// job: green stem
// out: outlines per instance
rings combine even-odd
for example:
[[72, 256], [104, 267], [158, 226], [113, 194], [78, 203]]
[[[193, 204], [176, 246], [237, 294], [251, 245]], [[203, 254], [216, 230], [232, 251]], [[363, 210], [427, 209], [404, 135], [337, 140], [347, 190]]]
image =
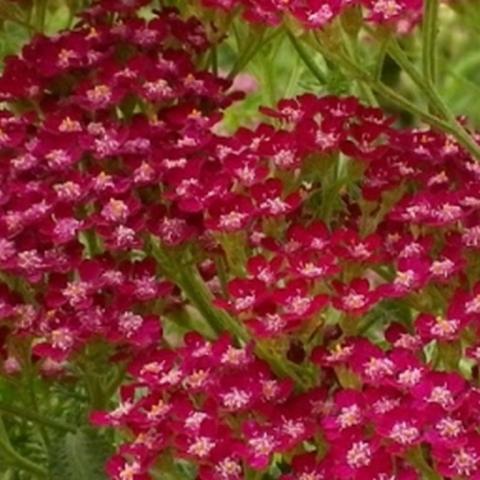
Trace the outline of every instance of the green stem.
[[34, 478], [48, 478], [48, 473], [44, 468], [24, 457], [13, 448], [11, 444], [2, 418], [0, 416], [0, 450], [5, 457], [8, 463], [17, 468], [32, 474]]
[[35, 27], [29, 23], [29, 22], [17, 17], [1, 11], [0, 16], [0, 20], [4, 20], [18, 25], [28, 30], [31, 35], [35, 30]]
[[415, 104], [411, 102], [397, 93], [392, 89], [373, 77], [364, 69], [344, 56], [335, 53], [321, 47], [318, 47], [323, 56], [331, 61], [338, 64], [358, 77], [369, 83], [372, 89], [384, 98], [393, 104], [419, 117], [421, 120], [449, 133], [453, 133], [452, 127], [446, 122], [430, 113], [423, 110]]
[[284, 90], [282, 94], [282, 98], [289, 98], [293, 96], [297, 88], [297, 86], [302, 74], [302, 68], [300, 68], [301, 62], [301, 58], [297, 57], [292, 68], [288, 81]]
[[[238, 321], [231, 317], [226, 313], [215, 308], [212, 304], [211, 294], [201, 278], [196, 271], [189, 269], [182, 273], [179, 283], [189, 299], [214, 329], [219, 333], [223, 331], [228, 331], [236, 338], [241, 340], [246, 343], [252, 340], [246, 328]], [[285, 359], [272, 352], [262, 344], [256, 343], [255, 350], [259, 356], [269, 363], [272, 368], [277, 374], [290, 377], [300, 389], [306, 390], [306, 384], [287, 363]]]
[[438, 31], [438, 20], [439, 0], [425, 0], [424, 7], [423, 35], [422, 56], [422, 65], [424, 78], [429, 85], [434, 85], [436, 80], [437, 60], [437, 56], [436, 39]]
[[8, 468], [5, 472], [2, 478], [2, 480], [15, 480], [15, 474], [14, 469], [10, 468]]
[[68, 15], [65, 27], [65, 29], [68, 29], [72, 27], [75, 18], [76, 8], [76, 1], [74, 0], [67, 0], [68, 8]]
[[422, 475], [422, 479], [427, 480], [443, 480], [441, 476], [435, 472], [425, 459], [421, 447], [416, 447], [407, 454], [407, 459], [414, 467], [420, 471]]
[[261, 480], [263, 477], [263, 472], [261, 471], [256, 471], [252, 469], [247, 469], [246, 472], [246, 480]]
[[412, 63], [407, 54], [402, 48], [397, 39], [392, 38], [387, 47], [387, 51], [397, 64], [413, 81], [421, 90], [428, 100], [433, 103], [437, 102], [436, 96], [433, 92], [434, 86], [427, 84], [425, 77], [417, 70], [416, 66]]
[[43, 33], [44, 33], [45, 29], [46, 21], [46, 17], [48, 4], [48, 0], [36, 0], [38, 1], [36, 15], [36, 27], [38, 32]]
[[422, 76], [411, 62], [396, 40], [389, 43], [388, 52], [397, 63], [410, 77], [422, 91], [434, 110], [443, 116], [449, 126], [449, 130], [444, 130], [453, 135], [461, 145], [462, 145], [471, 153], [473, 157], [480, 161], [480, 147], [468, 132], [458, 121], [454, 114], [444, 102], [434, 85], [427, 82], [425, 78]]
[[376, 81], [380, 82], [382, 77], [383, 68], [386, 56], [388, 45], [390, 41], [390, 35], [386, 34], [381, 43], [375, 65], [374, 72], [373, 76]]
[[121, 365], [118, 369], [111, 381], [108, 383], [104, 389], [104, 396], [107, 400], [111, 398], [113, 394], [117, 391], [120, 386], [125, 378], [126, 372], [125, 366]]
[[261, 33], [260, 36], [254, 37], [252, 41], [247, 45], [247, 47], [239, 57], [237, 60], [228, 76], [228, 79], [232, 80], [239, 72], [245, 68], [260, 50], [263, 47], [283, 33], [283, 31], [280, 27], [264, 39], [264, 32]]
[[302, 43], [289, 31], [287, 33], [290, 41], [301, 59], [314, 76], [318, 79], [320, 83], [325, 84], [327, 81], [326, 76], [312, 59], [311, 55], [309, 54]]
[[83, 375], [86, 387], [90, 401], [90, 405], [93, 410], [101, 410], [105, 408], [107, 404], [109, 399], [104, 392], [100, 381], [95, 374], [90, 373], [87, 368], [83, 368]]
[[220, 256], [216, 256], [215, 258], [215, 262], [216, 270], [217, 270], [223, 295], [227, 297], [228, 291], [227, 287], [228, 285], [228, 278], [225, 266], [224, 258]]
[[[220, 311], [215, 309], [212, 304], [210, 292], [201, 279], [195, 267], [183, 268], [178, 277], [177, 284], [181, 287], [188, 299], [192, 302], [216, 333], [219, 334], [226, 329], [225, 323], [225, 319]], [[242, 340], [246, 340], [246, 334], [239, 329], [236, 329], [236, 336]]]
[[74, 432], [77, 430], [75, 428], [60, 421], [52, 419], [45, 417], [34, 411], [0, 403], [0, 412], [8, 415], [12, 415], [47, 427], [61, 431], [66, 432]]
[[214, 75], [218, 75], [218, 52], [217, 45], [213, 44], [211, 48], [211, 63], [212, 71]]
[[417, 116], [423, 121], [443, 131], [452, 135], [475, 159], [480, 160], [480, 147], [471, 136], [468, 132], [458, 121], [455, 116], [444, 103], [435, 88], [426, 85], [422, 77], [408, 59], [396, 42], [393, 41], [389, 43], [388, 52], [394, 59], [418, 85], [433, 105], [435, 110], [442, 114], [443, 119], [424, 110], [400, 95], [390, 88], [371, 76], [369, 72], [365, 70], [353, 61], [343, 55], [332, 52], [320, 45], [319, 48], [324, 57], [336, 62], [368, 83], [372, 89], [374, 91], [393, 104]]
[[233, 79], [244, 67], [249, 61], [258, 49], [261, 43], [261, 38], [253, 37], [247, 44], [244, 50], [240, 54], [232, 68], [228, 76], [229, 79]]
[[[351, 36], [346, 33], [342, 27], [341, 31], [343, 42], [345, 46], [346, 51], [351, 60], [356, 64], [358, 64], [357, 48]], [[377, 100], [370, 86], [367, 81], [358, 80], [358, 85], [361, 93], [364, 98], [369, 104], [373, 106], [377, 106], [378, 104]]]
[[[43, 417], [40, 413], [38, 404], [36, 386], [36, 371], [35, 367], [32, 363], [30, 351], [29, 352], [26, 361], [24, 383], [24, 388], [28, 395], [28, 402], [33, 414], [38, 417]], [[46, 450], [48, 450], [50, 446], [50, 441], [48, 433], [42, 423], [37, 422], [37, 426], [38, 432]]]
[[[150, 237], [151, 250], [154, 257], [170, 279], [180, 287], [188, 299], [218, 336], [223, 332], [229, 332], [236, 338], [245, 343], [252, 341], [250, 334], [243, 324], [225, 312], [218, 309], [213, 305], [212, 296], [207, 286], [199, 274], [195, 265], [191, 263], [187, 264], [167, 252], [154, 237]], [[285, 359], [258, 342], [255, 346], [255, 350], [259, 357], [265, 360], [277, 374], [290, 377], [300, 390], [306, 390], [307, 386], [303, 380]]]

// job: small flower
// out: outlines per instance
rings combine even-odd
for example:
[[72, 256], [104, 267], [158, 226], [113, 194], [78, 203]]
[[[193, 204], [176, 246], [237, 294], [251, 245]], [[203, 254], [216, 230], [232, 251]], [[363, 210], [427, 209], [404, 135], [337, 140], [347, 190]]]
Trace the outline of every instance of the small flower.
[[372, 460], [372, 452], [370, 447], [368, 443], [363, 441], [359, 441], [352, 444], [351, 448], [347, 451], [346, 458], [347, 464], [353, 469], [357, 469], [368, 466]]
[[461, 478], [476, 480], [480, 479], [480, 447], [479, 438], [476, 433], [472, 433], [466, 436], [466, 444], [454, 449], [433, 448], [433, 457], [436, 463], [437, 469], [440, 474], [449, 477], [453, 477], [457, 476]]
[[247, 463], [253, 468], [257, 470], [262, 470], [270, 463], [270, 459], [278, 447], [278, 439], [276, 438], [268, 427], [262, 427], [252, 422], [248, 422], [244, 424], [243, 430], [246, 442], [244, 456]]
[[326, 431], [327, 438], [333, 441], [346, 430], [358, 429], [365, 422], [365, 406], [363, 396], [354, 390], [349, 390], [345, 389], [335, 395], [333, 410], [330, 415], [326, 416], [323, 421], [323, 425]]
[[463, 400], [465, 395], [466, 385], [465, 380], [459, 375], [454, 373], [430, 372], [415, 386], [412, 392], [415, 397], [422, 401], [425, 406], [429, 404], [439, 405], [440, 407], [449, 412], [455, 410]]
[[103, 208], [101, 214], [104, 219], [110, 222], [115, 223], [124, 223], [128, 217], [129, 213], [129, 207], [124, 201], [116, 199], [111, 198], [107, 204]]
[[378, 297], [375, 291], [371, 291], [368, 280], [364, 279], [355, 279], [348, 285], [337, 283], [334, 284], [337, 292], [337, 296], [333, 298], [333, 304], [338, 309], [352, 315], [361, 315], [367, 311], [378, 301]]
[[465, 324], [464, 319], [449, 318], [445, 318], [442, 316], [437, 316], [422, 314], [416, 319], [415, 328], [418, 333], [425, 342], [433, 340], [450, 341], [458, 339]]

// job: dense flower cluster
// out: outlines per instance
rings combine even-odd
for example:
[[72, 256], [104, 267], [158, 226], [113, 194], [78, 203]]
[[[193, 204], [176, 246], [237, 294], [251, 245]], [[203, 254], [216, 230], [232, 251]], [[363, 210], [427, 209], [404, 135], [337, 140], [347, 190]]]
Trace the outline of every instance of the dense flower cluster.
[[228, 11], [235, 8], [243, 8], [244, 16], [248, 21], [272, 26], [280, 23], [285, 16], [293, 17], [297, 21], [306, 29], [316, 29], [325, 27], [337, 17], [346, 11], [355, 9], [362, 10], [366, 20], [373, 23], [392, 26], [400, 32], [408, 31], [421, 17], [423, 4], [423, 0], [279, 0], [201, 0], [205, 6]]
[[[117, 428], [126, 439], [106, 467], [112, 480], [150, 480], [149, 470], [176, 467], [172, 459], [193, 463], [201, 480], [240, 480], [254, 471], [269, 472], [282, 480], [356, 479], [377, 480], [435, 478], [433, 470], [449, 479], [480, 479], [480, 436], [474, 423], [480, 412], [479, 363], [480, 282], [476, 256], [480, 247], [480, 166], [448, 136], [429, 130], [400, 129], [381, 110], [362, 105], [356, 98], [308, 95], [281, 101], [275, 109], [263, 109], [267, 122], [226, 137], [214, 133], [223, 111], [236, 97], [229, 82], [196, 67], [197, 59], [208, 50], [208, 40], [198, 21], [181, 19], [176, 10], [164, 9], [147, 21], [136, 13], [145, 1], [104, 0], [87, 10], [76, 28], [52, 38], [38, 36], [16, 57], [8, 58], [0, 82], [0, 98], [13, 107], [0, 113], [0, 242], [2, 349], [4, 374], [14, 374], [23, 368], [13, 344], [20, 339], [31, 342], [33, 356], [46, 374], [61, 374], [63, 367], [80, 359], [85, 346], [97, 341], [113, 348], [113, 360], [127, 365], [116, 408], [91, 412], [93, 424]], [[296, 16], [325, 7], [326, 2], [248, 2], [248, 12], [288, 10]], [[161, 328], [167, 320], [180, 322], [185, 334], [170, 337]], [[419, 7], [402, 2], [399, 12]], [[397, 2], [385, 2], [395, 14]], [[368, 5], [379, 15], [378, 3]]]
[[[291, 382], [275, 378], [264, 363], [254, 357], [251, 346], [237, 347], [225, 336], [211, 344], [193, 333], [185, 337], [185, 346], [178, 350], [156, 350], [135, 360], [128, 369], [136, 382], [123, 391], [121, 404], [109, 413], [97, 412], [92, 415], [93, 423], [129, 429], [133, 434], [132, 441], [121, 446], [119, 454], [110, 461], [108, 468], [114, 479], [142, 478], [154, 461], [173, 449], [175, 457], [188, 459], [199, 466], [198, 478], [213, 480], [234, 480], [244, 478], [244, 467], [263, 471], [280, 455], [294, 456], [289, 473], [282, 475], [281, 479], [419, 479], [425, 471], [415, 455], [428, 445], [432, 463], [437, 471], [449, 478], [474, 479], [480, 476], [480, 437], [474, 428], [480, 405], [480, 391], [470, 387], [459, 374], [436, 371], [426, 362], [421, 360], [421, 343], [396, 332], [384, 351], [365, 339], [354, 337], [336, 344], [327, 350], [321, 347], [313, 352], [312, 361], [322, 369], [321, 382], [300, 394], [293, 394]], [[125, 477], [125, 472], [132, 472], [132, 477]], [[307, 444], [307, 452], [299, 454]]]
[[[196, 206], [187, 198], [199, 188], [192, 179], [205, 161], [199, 152], [212, 142], [211, 127], [218, 119], [219, 111], [234, 98], [226, 94], [227, 82], [195, 67], [193, 61], [208, 45], [202, 28], [194, 19], [183, 21], [174, 10], [163, 10], [148, 22], [123, 11], [114, 25], [107, 23], [108, 2], [91, 8], [77, 28], [50, 38], [38, 36], [24, 48], [21, 56], [7, 58], [0, 84], [0, 97], [22, 113], [16, 116], [5, 110], [0, 115], [1, 168], [0, 265], [3, 280], [9, 287], [1, 291], [1, 315], [13, 335], [35, 337], [34, 351], [52, 368], [94, 337], [100, 336], [135, 349], [155, 343], [161, 335], [158, 314], [177, 307], [183, 301], [173, 285], [164, 279], [154, 260], [146, 255], [143, 247], [151, 235], [158, 235], [166, 245], [174, 246], [201, 232]], [[17, 362], [8, 357], [7, 365], [11, 371]]]
[[[223, 480], [242, 478], [243, 467], [262, 470], [275, 463], [276, 454], [288, 456], [306, 447], [306, 453], [295, 458], [284, 478], [419, 479], [431, 465], [444, 476], [468, 479], [480, 473], [480, 437], [474, 427], [480, 391], [465, 379], [477, 374], [478, 288], [469, 273], [473, 270], [478, 226], [477, 164], [449, 138], [431, 131], [401, 131], [380, 110], [364, 107], [354, 98], [306, 97], [281, 102], [277, 110], [264, 110], [278, 125], [277, 129], [265, 123], [253, 131], [241, 130], [233, 137], [217, 139], [216, 155], [222, 167], [216, 178], [223, 188], [202, 205], [206, 229], [222, 244], [228, 271], [235, 275], [222, 287], [220, 278], [209, 280], [217, 305], [247, 328], [255, 340], [242, 346], [224, 337], [212, 344], [187, 335], [184, 347], [176, 352], [159, 350], [131, 366], [134, 381], [128, 397], [114, 413], [93, 415], [97, 423], [129, 427], [143, 447], [133, 458], [140, 475], [169, 448], [198, 465], [200, 478]], [[290, 363], [302, 366], [300, 392], [274, 376], [265, 363], [254, 358], [255, 345], [266, 343]], [[361, 335], [386, 307], [388, 314], [383, 327], [381, 347]], [[116, 456], [109, 468], [118, 475], [133, 465]], [[144, 420], [159, 398], [163, 413], [159, 419]], [[152, 441], [149, 449], [142, 440], [160, 434], [163, 442]], [[406, 314], [398, 313], [402, 300], [408, 306]], [[133, 452], [129, 443], [120, 452]], [[337, 323], [331, 324], [332, 312], [336, 312]], [[333, 185], [335, 198], [326, 196]], [[428, 461], [421, 455], [428, 446]], [[224, 178], [231, 179], [225, 191]], [[234, 252], [245, 251], [243, 259]]]

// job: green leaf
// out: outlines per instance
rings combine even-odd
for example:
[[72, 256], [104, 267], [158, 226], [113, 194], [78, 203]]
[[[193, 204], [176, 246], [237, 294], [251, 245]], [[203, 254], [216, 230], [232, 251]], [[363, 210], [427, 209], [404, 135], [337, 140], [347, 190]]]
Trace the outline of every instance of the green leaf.
[[104, 470], [105, 463], [111, 452], [109, 445], [100, 432], [94, 430], [88, 427], [80, 429], [75, 433], [69, 433], [64, 436], [58, 436], [55, 441], [50, 453], [50, 470], [52, 473], [52, 478], [62, 480], [104, 480], [107, 478]]
[[9, 469], [2, 473], [2, 475], [0, 478], [2, 480], [13, 480], [14, 478], [14, 470], [10, 468]]

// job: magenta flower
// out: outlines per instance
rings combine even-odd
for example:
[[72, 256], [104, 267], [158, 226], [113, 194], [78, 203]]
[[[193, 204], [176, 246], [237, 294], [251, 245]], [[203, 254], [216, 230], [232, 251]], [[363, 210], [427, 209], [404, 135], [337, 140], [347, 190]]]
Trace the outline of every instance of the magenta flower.
[[342, 390], [335, 395], [334, 404], [332, 410], [323, 420], [322, 424], [327, 438], [331, 441], [358, 432], [362, 432], [365, 421], [365, 402], [362, 394], [353, 390]]
[[429, 372], [412, 390], [413, 395], [420, 403], [423, 408], [429, 408], [429, 406], [439, 406], [446, 412], [450, 412], [456, 410], [461, 404], [465, 397], [467, 386], [465, 380], [459, 375], [455, 373]]
[[135, 460], [130, 462], [121, 456], [117, 455], [110, 459], [106, 467], [107, 474], [114, 480], [122, 480], [126, 479], [139, 480], [149, 480], [151, 477], [147, 474], [148, 466], [144, 465], [140, 462]]
[[479, 461], [480, 447], [479, 438], [476, 433], [472, 433], [466, 436], [466, 443], [460, 447], [450, 448], [434, 448], [432, 454], [439, 472], [448, 477], [456, 477], [464, 479], [470, 479], [475, 480], [480, 478], [480, 466]]
[[369, 310], [379, 299], [377, 293], [371, 290], [368, 280], [364, 279], [355, 279], [348, 285], [342, 284], [338, 282], [335, 283], [335, 287], [338, 295], [332, 299], [333, 305], [338, 309], [346, 313], [357, 316], [363, 314]]
[[250, 467], [256, 470], [262, 470], [267, 467], [270, 462], [272, 455], [281, 448], [281, 441], [277, 433], [268, 426], [263, 426], [253, 421], [244, 422], [243, 428], [243, 432], [246, 442], [244, 446], [242, 446], [242, 456]]
[[408, 405], [403, 405], [398, 408], [390, 410], [376, 421], [376, 430], [381, 437], [385, 439], [387, 451], [400, 455], [420, 444], [423, 439], [423, 424], [426, 419], [416, 418], [412, 418], [411, 411]]
[[340, 440], [336, 446], [334, 454], [337, 460], [333, 470], [338, 478], [343, 479], [347, 479], [354, 478], [360, 480], [365, 480], [375, 478], [381, 478], [382, 475], [391, 475], [393, 470], [392, 459], [384, 449], [377, 443], [357, 435], [353, 436], [345, 437]]
[[457, 318], [443, 318], [443, 316], [434, 316], [432, 315], [422, 314], [415, 320], [415, 327], [418, 333], [424, 342], [428, 342], [432, 340], [449, 341], [457, 340], [459, 337], [465, 325], [465, 318], [455, 319]]

